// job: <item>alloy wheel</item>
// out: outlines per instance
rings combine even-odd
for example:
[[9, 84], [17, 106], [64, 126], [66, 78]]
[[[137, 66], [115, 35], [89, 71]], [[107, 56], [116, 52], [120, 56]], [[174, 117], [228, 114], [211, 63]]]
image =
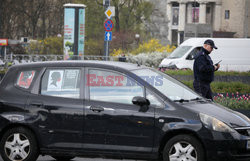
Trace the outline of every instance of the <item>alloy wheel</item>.
[[27, 137], [23, 134], [19, 133], [15, 133], [11, 135], [7, 138], [7, 139], [4, 146], [4, 150], [6, 155], [10, 160], [16, 161], [22, 161], [26, 159], [29, 155], [30, 151], [30, 142]]
[[197, 161], [197, 152], [195, 148], [189, 143], [182, 141], [180, 142], [178, 142], [173, 145], [170, 149], [169, 154], [169, 160], [172, 161]]

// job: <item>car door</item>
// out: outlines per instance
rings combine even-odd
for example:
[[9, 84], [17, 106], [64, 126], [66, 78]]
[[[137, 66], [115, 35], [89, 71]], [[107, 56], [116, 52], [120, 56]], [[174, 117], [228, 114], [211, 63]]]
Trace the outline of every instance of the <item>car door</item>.
[[86, 80], [86, 94], [87, 98], [85, 104], [85, 125], [83, 133], [84, 137], [84, 148], [106, 151], [117, 151], [150, 152], [152, 151], [154, 132], [154, 108], [150, 107], [146, 112], [140, 112], [140, 107], [132, 103], [133, 96], [140, 96], [145, 97], [145, 88], [142, 86], [132, 78], [124, 74], [117, 71], [101, 69], [99, 68], [86, 68], [87, 75], [85, 76]]
[[34, 93], [30, 95], [28, 102], [28, 107], [32, 114], [37, 117], [36, 122], [36, 127], [39, 132], [40, 137], [40, 141], [43, 146], [49, 148], [68, 148], [72, 150], [82, 148], [82, 141], [83, 119], [83, 106], [84, 102], [82, 98], [82, 89], [80, 88], [82, 71], [81, 68], [66, 68], [48, 68], [42, 76], [38, 84], [40, 84], [40, 89], [38, 93]]

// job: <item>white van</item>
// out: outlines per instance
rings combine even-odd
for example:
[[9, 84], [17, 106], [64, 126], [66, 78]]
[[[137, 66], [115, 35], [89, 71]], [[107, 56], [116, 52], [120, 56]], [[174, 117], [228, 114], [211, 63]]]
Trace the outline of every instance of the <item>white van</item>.
[[214, 64], [222, 60], [220, 63], [221, 66], [219, 70], [224, 71], [250, 71], [250, 39], [223, 38], [190, 38], [182, 43], [179, 47], [174, 50], [167, 58], [163, 59], [160, 65], [159, 66], [160, 68], [181, 69], [193, 69], [194, 57], [197, 53], [202, 47], [204, 43], [204, 41], [208, 39], [212, 39], [218, 48], [217, 50], [214, 49], [210, 55], [214, 63]]

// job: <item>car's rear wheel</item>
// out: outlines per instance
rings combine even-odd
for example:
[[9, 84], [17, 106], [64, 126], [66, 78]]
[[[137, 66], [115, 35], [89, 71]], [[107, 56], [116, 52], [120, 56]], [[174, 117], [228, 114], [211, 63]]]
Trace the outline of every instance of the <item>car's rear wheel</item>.
[[30, 130], [20, 127], [18, 128], [12, 128], [5, 132], [0, 143], [0, 151], [2, 155], [3, 160], [6, 161], [36, 161], [38, 157], [39, 154], [38, 151], [37, 143], [34, 135]]
[[74, 158], [76, 157], [68, 156], [51, 156], [58, 161], [69, 161], [73, 159]]
[[204, 152], [203, 147], [199, 141], [194, 137], [189, 135], [178, 135], [172, 138], [167, 142], [163, 151], [163, 160], [166, 161], [204, 161]]

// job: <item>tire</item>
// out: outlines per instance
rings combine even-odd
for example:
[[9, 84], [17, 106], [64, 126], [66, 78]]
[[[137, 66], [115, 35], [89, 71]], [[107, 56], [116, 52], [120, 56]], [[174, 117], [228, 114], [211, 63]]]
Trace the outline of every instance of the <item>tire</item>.
[[38, 148], [35, 136], [34, 136], [33, 132], [27, 129], [20, 127], [16, 128], [12, 128], [5, 132], [0, 143], [0, 152], [4, 161], [12, 161], [16, 160], [21, 161], [36, 161], [38, 157], [39, 153], [38, 152]]
[[163, 160], [166, 161], [176, 161], [174, 160], [183, 161], [190, 161], [188, 160], [195, 161], [205, 161], [204, 154], [203, 146], [201, 144], [195, 137], [188, 135], [177, 135], [169, 140], [166, 144], [163, 151]]
[[73, 159], [74, 158], [76, 157], [68, 156], [51, 156], [58, 161], [69, 161]]

